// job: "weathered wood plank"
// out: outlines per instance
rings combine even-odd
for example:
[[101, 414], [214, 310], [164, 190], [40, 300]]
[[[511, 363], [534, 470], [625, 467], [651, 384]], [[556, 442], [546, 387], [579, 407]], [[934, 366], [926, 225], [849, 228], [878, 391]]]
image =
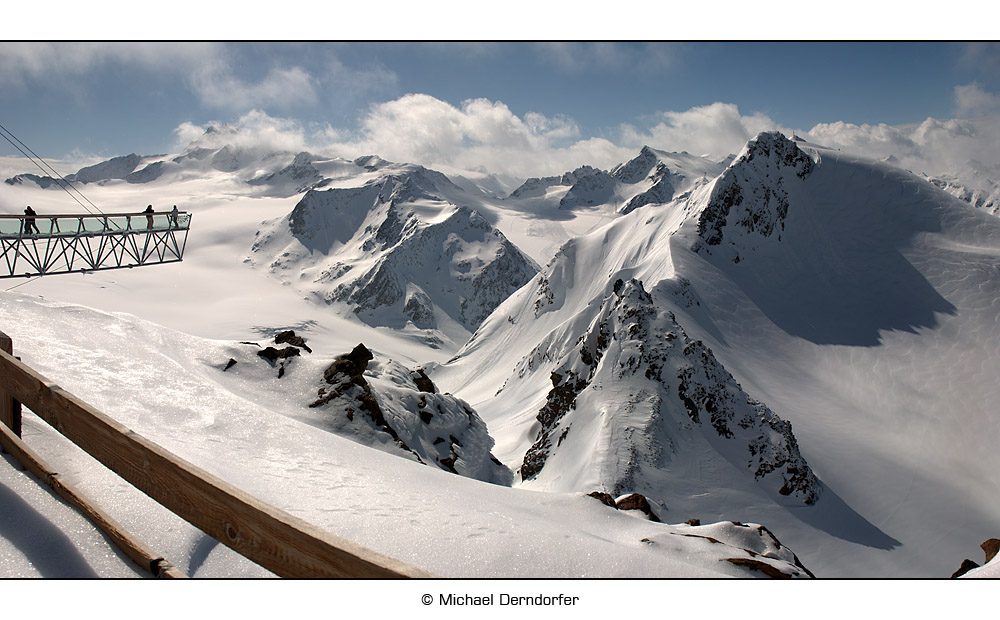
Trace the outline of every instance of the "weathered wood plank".
[[158, 502], [203, 531], [260, 565], [281, 576], [302, 578], [317, 577], [378, 578], [429, 577], [433, 575], [334, 535], [258, 499], [171, 453], [83, 402], [9, 355], [0, 352], [0, 380], [4, 388], [36, 414], [113, 471]]
[[142, 568], [155, 576], [161, 576], [164, 566], [168, 566], [172, 571], [169, 577], [186, 577], [183, 572], [174, 567], [133, 535], [116, 520], [100, 508], [84, 494], [62, 476], [54, 471], [52, 467], [8, 428], [0, 426], [0, 441], [5, 451], [15, 457], [25, 469], [49, 486], [57, 494], [79, 511], [111, 539], [114, 544], [128, 557]]
[[[10, 429], [19, 437], [21, 436], [21, 405], [11, 395], [7, 393], [0, 386], [0, 423]], [[0, 330], [0, 350], [12, 355], [13, 353], [12, 339]]]

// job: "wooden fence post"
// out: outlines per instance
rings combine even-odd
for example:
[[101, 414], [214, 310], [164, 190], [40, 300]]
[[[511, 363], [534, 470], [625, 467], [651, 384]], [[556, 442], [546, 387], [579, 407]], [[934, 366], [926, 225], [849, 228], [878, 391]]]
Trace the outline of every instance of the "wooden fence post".
[[[21, 404], [5, 391], [0, 382], [0, 422], [9, 428], [19, 437], [21, 436]], [[13, 355], [12, 339], [0, 330], [0, 349], [8, 354]]]

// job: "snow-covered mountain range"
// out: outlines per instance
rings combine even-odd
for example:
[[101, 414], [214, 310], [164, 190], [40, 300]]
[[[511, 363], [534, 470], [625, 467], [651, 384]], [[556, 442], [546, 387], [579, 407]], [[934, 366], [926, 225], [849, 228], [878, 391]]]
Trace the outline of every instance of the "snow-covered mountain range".
[[[724, 162], [650, 148], [606, 172], [585, 165], [560, 176], [529, 179], [503, 197], [471, 180], [371, 156], [351, 159], [193, 145], [180, 155], [114, 158], [66, 177], [107, 204], [181, 203], [194, 214], [189, 256], [153, 285], [133, 275], [89, 274], [66, 285], [37, 283], [44, 297], [134, 315], [220, 342], [208, 353], [173, 345], [171, 331], [155, 331], [160, 351], [229, 398], [248, 399], [275, 416], [400, 457], [400, 467], [442, 470], [486, 485], [481, 497], [528, 491], [554, 498], [597, 498], [613, 507], [641, 505], [664, 534], [643, 539], [662, 545], [675, 534], [728, 541], [747, 523], [764, 524], [745, 561], [729, 562], [723, 574], [850, 576], [949, 576], [969, 546], [997, 536], [1000, 460], [993, 449], [1000, 343], [995, 327], [1000, 311], [1000, 222], [991, 167], [980, 163], [960, 178], [921, 178], [886, 161], [874, 162], [775, 133], [763, 133]], [[4, 293], [0, 316], [17, 341], [32, 343], [31, 323], [8, 327], [25, 308], [79, 328], [72, 305], [36, 307], [28, 294]], [[59, 198], [53, 179], [22, 173], [7, 180], [5, 204], [45, 205]], [[88, 396], [87, 369], [105, 354], [66, 367], [57, 355], [27, 350], [24, 355]], [[401, 536], [390, 552], [411, 554]], [[700, 555], [706, 567], [726, 558]], [[494, 574], [516, 574], [505, 564]]]

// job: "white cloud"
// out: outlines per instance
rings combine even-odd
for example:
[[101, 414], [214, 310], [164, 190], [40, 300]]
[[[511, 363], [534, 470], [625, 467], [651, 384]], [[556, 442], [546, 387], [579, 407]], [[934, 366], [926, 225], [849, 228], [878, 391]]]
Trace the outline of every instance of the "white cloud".
[[[442, 167], [488, 170], [515, 176], [530, 176], [561, 173], [585, 163], [606, 166], [614, 165], [624, 150], [600, 140], [579, 140], [579, 127], [570, 119], [562, 116], [550, 118], [538, 113], [528, 113], [521, 119], [504, 104], [483, 99], [466, 100], [458, 107], [425, 94], [409, 94], [395, 100], [374, 106], [362, 121], [361, 130], [352, 140], [339, 140], [328, 147], [347, 158], [364, 154], [377, 154], [390, 160]], [[609, 151], [617, 152], [616, 156], [608, 157]]]
[[296, 120], [273, 117], [259, 110], [252, 110], [239, 118], [236, 122], [230, 123], [212, 122], [202, 126], [188, 122], [183, 123], [174, 130], [176, 138], [176, 150], [179, 151], [189, 146], [217, 149], [227, 145], [240, 149], [264, 155], [275, 152], [298, 152], [310, 149], [311, 145], [306, 129]]
[[1000, 161], [1000, 116], [995, 115], [974, 119], [952, 119], [942, 120], [929, 118], [920, 123], [896, 126], [880, 125], [858, 125], [841, 122], [815, 125], [804, 136], [817, 143], [874, 159], [882, 159], [893, 155], [903, 166], [915, 172], [936, 175], [962, 173], [972, 161], [979, 161], [995, 167]]
[[979, 116], [1000, 111], [1000, 95], [986, 92], [979, 83], [973, 82], [969, 84], [955, 86], [954, 92], [956, 115], [960, 117]]
[[625, 144], [635, 147], [646, 145], [667, 151], [687, 151], [693, 154], [719, 158], [739, 151], [748, 139], [763, 131], [781, 130], [790, 135], [790, 131], [763, 114], [742, 115], [735, 104], [717, 102], [709, 105], [695, 107], [683, 112], [670, 111], [659, 113], [660, 121], [648, 129], [640, 129], [628, 124], [622, 126], [622, 139]]
[[318, 100], [313, 77], [300, 67], [284, 68], [273, 68], [262, 78], [254, 82], [245, 81], [237, 77], [226, 62], [217, 61], [207, 63], [192, 74], [190, 80], [193, 90], [204, 105], [215, 108], [240, 111], [260, 107], [272, 107], [280, 109], [286, 109], [303, 105], [315, 105]]

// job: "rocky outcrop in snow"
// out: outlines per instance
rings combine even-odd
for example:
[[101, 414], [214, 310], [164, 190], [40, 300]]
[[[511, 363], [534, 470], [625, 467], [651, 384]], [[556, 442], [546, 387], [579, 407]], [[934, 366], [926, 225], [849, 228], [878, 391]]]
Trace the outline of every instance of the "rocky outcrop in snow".
[[324, 386], [318, 389], [318, 398], [309, 406], [329, 412], [331, 425], [341, 434], [368, 445], [393, 446], [395, 450], [419, 462], [461, 475], [500, 485], [510, 485], [513, 474], [490, 453], [494, 442], [489, 435], [485, 424], [467, 403], [449, 394], [441, 394], [422, 369], [409, 370], [390, 360], [372, 362], [376, 357], [362, 343], [353, 350], [337, 358], [324, 372]]

